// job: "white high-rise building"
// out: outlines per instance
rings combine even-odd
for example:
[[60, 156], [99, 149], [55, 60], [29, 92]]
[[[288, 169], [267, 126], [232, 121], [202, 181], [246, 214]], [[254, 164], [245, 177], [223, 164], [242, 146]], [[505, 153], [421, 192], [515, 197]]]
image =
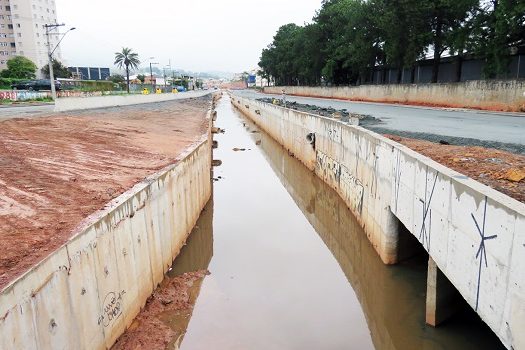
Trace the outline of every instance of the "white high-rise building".
[[[7, 60], [17, 55], [24, 56], [34, 62], [38, 68], [38, 74], [42, 67], [48, 63], [46, 30], [45, 24], [57, 24], [57, 18], [55, 0], [0, 0], [0, 70], [7, 68], [6, 64]], [[58, 29], [51, 30], [50, 41], [52, 50], [59, 41]], [[61, 54], [58, 47], [53, 55], [56, 59], [61, 60]]]

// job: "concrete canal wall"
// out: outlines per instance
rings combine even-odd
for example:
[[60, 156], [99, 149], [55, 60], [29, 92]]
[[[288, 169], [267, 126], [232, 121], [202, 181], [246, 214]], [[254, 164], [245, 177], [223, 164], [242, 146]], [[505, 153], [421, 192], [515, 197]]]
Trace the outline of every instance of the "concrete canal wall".
[[114, 107], [147, 103], [163, 102], [181, 99], [203, 96], [212, 93], [208, 91], [201, 91], [197, 92], [169, 93], [143, 95], [139, 94], [123, 95], [96, 96], [86, 97], [76, 97], [58, 98], [55, 102], [55, 112], [62, 112], [75, 110], [79, 110], [99, 108]]
[[[253, 100], [232, 96], [232, 103], [338, 192], [356, 217], [383, 262], [390, 264], [398, 262], [405, 254], [405, 236], [409, 233], [419, 241], [437, 267], [508, 348], [525, 349], [525, 334], [522, 330], [525, 323], [525, 223], [525, 205], [505, 195], [441, 165], [395, 142], [362, 128], [331, 119], [287, 109]], [[442, 294], [446, 297], [448, 291], [435, 290], [434, 300]], [[435, 306], [427, 303], [427, 313]], [[439, 284], [429, 283], [430, 288], [437, 288]]]
[[455, 83], [429, 84], [399, 84], [377, 85], [366, 85], [351, 87], [306, 87], [298, 86], [276, 87], [265, 87], [263, 92], [277, 94], [281, 94], [283, 89], [290, 95], [330, 98], [362, 101], [403, 103], [452, 107], [510, 111], [525, 111], [525, 80], [483, 80], [481, 81], [471, 81]]
[[[108, 349], [131, 323], [159, 283], [184, 244], [205, 205], [211, 197], [211, 131], [201, 139], [180, 156], [180, 161], [147, 178], [113, 201], [103, 210], [88, 218], [74, 236], [63, 246], [0, 292], [0, 349]], [[207, 117], [211, 124], [211, 112]]]

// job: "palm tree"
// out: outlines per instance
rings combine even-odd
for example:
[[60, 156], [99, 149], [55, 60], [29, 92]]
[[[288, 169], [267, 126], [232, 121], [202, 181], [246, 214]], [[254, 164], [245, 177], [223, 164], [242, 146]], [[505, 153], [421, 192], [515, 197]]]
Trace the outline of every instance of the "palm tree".
[[115, 52], [115, 60], [114, 64], [121, 70], [124, 66], [126, 71], [127, 85], [127, 92], [130, 93], [130, 82], [129, 78], [130, 72], [130, 68], [133, 70], [138, 68], [140, 61], [137, 53], [132, 52], [132, 49], [128, 48], [122, 48], [122, 52]]

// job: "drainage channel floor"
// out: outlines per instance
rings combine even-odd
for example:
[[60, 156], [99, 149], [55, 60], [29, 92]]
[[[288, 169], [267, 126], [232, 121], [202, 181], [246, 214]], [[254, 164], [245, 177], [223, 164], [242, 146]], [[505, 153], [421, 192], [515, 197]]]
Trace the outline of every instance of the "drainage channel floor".
[[338, 195], [270, 138], [231, 106], [229, 97], [225, 95], [217, 105], [218, 118], [215, 124], [227, 132], [214, 136], [220, 147], [214, 151], [214, 158], [222, 160], [222, 166], [214, 168], [214, 197], [205, 210], [181, 255], [176, 259], [168, 278], [190, 271], [208, 269], [211, 273], [192, 287], [193, 312], [185, 316], [165, 314], [164, 321], [181, 335], [177, 342], [182, 349], [464, 349], [498, 349], [504, 347], [467, 305], [453, 319], [436, 329], [425, 326], [426, 257], [422, 255], [396, 266], [384, 266], [344, 203]]

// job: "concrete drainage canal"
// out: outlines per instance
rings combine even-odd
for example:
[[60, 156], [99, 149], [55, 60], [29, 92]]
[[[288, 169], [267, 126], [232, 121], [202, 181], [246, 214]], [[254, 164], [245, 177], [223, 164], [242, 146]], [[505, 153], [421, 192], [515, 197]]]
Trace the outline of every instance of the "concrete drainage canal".
[[425, 326], [425, 299], [428, 256], [425, 251], [395, 266], [385, 266], [344, 203], [336, 193], [267, 135], [233, 109], [228, 96], [224, 96], [217, 107], [218, 116], [215, 126], [226, 132], [214, 135], [219, 147], [214, 150], [214, 159], [223, 161], [214, 170], [214, 196], [203, 212], [187, 243], [164, 281], [145, 307], [150, 315], [140, 315], [114, 348], [126, 349], [144, 343], [154, 344], [147, 348], [221, 349], [505, 349], [499, 340], [466, 303], [460, 307], [456, 315], [438, 328]]

